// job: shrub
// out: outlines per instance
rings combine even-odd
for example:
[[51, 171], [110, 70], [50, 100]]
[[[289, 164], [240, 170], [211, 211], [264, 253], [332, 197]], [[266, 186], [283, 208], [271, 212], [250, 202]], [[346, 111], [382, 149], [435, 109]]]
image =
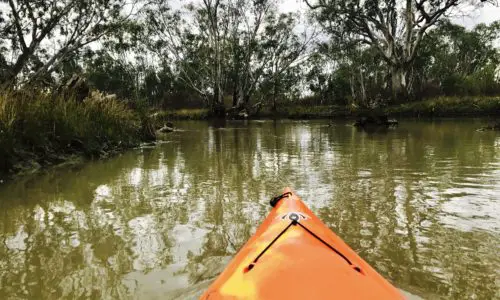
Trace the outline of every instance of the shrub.
[[103, 151], [127, 147], [137, 144], [141, 139], [141, 121], [138, 115], [125, 104], [115, 99], [110, 99], [99, 93], [94, 93], [82, 102], [78, 102], [71, 98], [56, 97], [42, 92], [22, 92], [2, 91], [0, 95], [0, 171], [7, 171], [18, 161], [26, 160], [28, 155], [38, 160], [46, 160], [57, 154], [80, 152], [88, 156], [97, 156]]
[[405, 103], [387, 108], [387, 113], [411, 116], [448, 116], [497, 115], [500, 111], [500, 97], [475, 96], [457, 97], [446, 97], [441, 97], [433, 98], [422, 101]]

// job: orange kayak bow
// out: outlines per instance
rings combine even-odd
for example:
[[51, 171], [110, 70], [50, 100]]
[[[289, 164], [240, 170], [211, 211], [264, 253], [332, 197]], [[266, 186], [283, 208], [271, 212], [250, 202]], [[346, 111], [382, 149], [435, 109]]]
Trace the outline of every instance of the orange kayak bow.
[[404, 299], [401, 293], [377, 272], [324, 224], [312, 212], [290, 189], [286, 187], [284, 194], [271, 200], [272, 210], [256, 232], [240, 250], [226, 268], [199, 299], [351, 299]]

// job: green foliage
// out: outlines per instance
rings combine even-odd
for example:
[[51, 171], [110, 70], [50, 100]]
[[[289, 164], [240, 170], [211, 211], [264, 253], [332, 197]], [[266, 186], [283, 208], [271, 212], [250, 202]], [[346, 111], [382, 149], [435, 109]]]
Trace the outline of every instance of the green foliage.
[[[425, 35], [416, 54], [415, 58], [411, 64], [411, 71], [401, 74], [410, 86], [409, 93], [395, 99], [394, 103], [401, 103], [441, 96], [490, 96], [500, 94], [500, 80], [499, 76], [500, 54], [495, 42], [500, 35], [500, 22], [495, 22], [489, 25], [480, 24], [470, 31], [462, 26], [443, 21]], [[388, 103], [392, 97], [391, 90], [391, 80], [394, 73], [384, 61], [377, 49], [371, 46], [351, 45], [345, 49], [328, 42], [319, 45], [317, 54], [309, 61], [311, 66], [307, 74], [307, 81], [312, 92], [323, 103], [345, 104], [362, 107], [370, 107]]]
[[67, 154], [79, 152], [89, 156], [99, 156], [102, 151], [108, 151], [120, 148], [125, 148], [137, 144], [141, 139], [141, 121], [138, 115], [123, 103], [112, 99], [108, 99], [97, 93], [80, 103], [73, 100], [41, 93], [2, 92], [0, 96], [0, 170], [8, 171], [16, 162], [31, 157], [37, 161], [52, 160], [56, 154]]
[[182, 109], [168, 110], [162, 111], [155, 113], [154, 117], [157, 124], [161, 126], [162, 124], [171, 120], [203, 120], [208, 119], [211, 115], [210, 109], [200, 108], [185, 108], [187, 109]]
[[[496, 42], [500, 36], [500, 22], [481, 24], [470, 30], [445, 20], [446, 14], [463, 2], [438, 0], [423, 5], [410, 1], [397, 6], [395, 1], [306, 1], [311, 8], [311, 16], [329, 36], [316, 39], [310, 27], [301, 32], [301, 16], [297, 13], [281, 14], [276, 0], [250, 1], [193, 1], [184, 6], [177, 6], [166, 0], [143, 1], [103, 0], [63, 0], [49, 6], [47, 1], [14, 0], [7, 2], [0, 18], [0, 84], [13, 83], [12, 88], [19, 89], [36, 82], [48, 92], [55, 91], [75, 74], [85, 77], [91, 87], [136, 103], [143, 101], [149, 106], [173, 110], [181, 108], [210, 108], [223, 111], [222, 107], [251, 110], [252, 104], [259, 103], [268, 106], [318, 105], [343, 105], [353, 108], [370, 108], [404, 102], [445, 95], [454, 96], [498, 95], [500, 91], [499, 72], [500, 56]], [[143, 128], [149, 122], [143, 113]], [[95, 40], [100, 47], [89, 47]]]
[[[347, 65], [340, 66], [333, 72], [323, 67], [329, 63], [325, 56], [318, 55], [314, 55], [311, 60], [312, 67], [306, 74], [306, 80], [309, 89], [313, 94], [314, 101], [310, 102], [309, 105], [315, 105], [332, 104], [345, 105], [349, 104], [349, 100], [351, 95], [350, 84], [350, 71]], [[306, 99], [301, 99], [300, 102], [307, 100], [307, 96]]]
[[277, 2], [272, 0], [260, 1], [216, 1], [192, 2], [188, 6], [177, 9], [171, 7], [168, 1], [159, 0], [145, 10], [146, 17], [144, 43], [153, 54], [157, 55], [162, 65], [168, 65], [173, 79], [173, 89], [192, 97], [195, 92], [198, 98], [204, 99], [206, 105], [214, 108], [225, 103], [224, 99], [232, 96], [232, 106], [240, 108], [250, 106], [252, 101], [259, 102], [263, 99], [270, 102], [278, 97], [295, 97], [299, 89], [300, 75], [302, 67], [297, 64], [306, 54], [308, 38], [296, 33], [298, 22], [298, 14], [280, 14], [277, 8]]
[[500, 54], [494, 42], [500, 35], [500, 22], [495, 22], [490, 25], [479, 24], [471, 30], [455, 24], [445, 21], [425, 37], [415, 63], [415, 69], [419, 83], [424, 89], [427, 82], [435, 82], [440, 88], [440, 93], [446, 95], [494, 95], [500, 93], [500, 83], [494, 74], [500, 63]]
[[69, 0], [47, 1], [13, 0], [1, 6], [6, 17], [0, 16], [0, 46], [7, 44], [11, 47], [0, 47], [0, 60], [6, 60], [5, 64], [0, 64], [0, 73], [6, 74], [0, 78], [3, 85], [17, 86], [24, 84], [43, 83], [44, 85], [51, 84], [55, 70], [60, 68], [61, 64], [67, 63], [69, 57], [81, 51], [89, 44], [111, 36], [125, 26], [127, 17], [124, 13], [126, 6], [130, 7], [135, 5], [123, 0]]
[[[283, 117], [294, 119], [314, 119], [321, 118], [344, 117], [350, 115], [350, 113], [345, 106], [331, 105], [317, 105], [313, 106], [309, 105], [288, 105], [286, 106], [280, 106], [280, 107], [277, 113], [278, 116]], [[263, 114], [267, 113], [264, 110]]]
[[98, 51], [86, 58], [86, 76], [90, 86], [98, 90], [117, 95], [119, 98], [132, 98], [135, 96], [136, 86], [136, 80], [137, 70], [125, 61], [119, 60], [112, 57], [109, 52], [103, 51]]
[[425, 117], [436, 116], [436, 117], [478, 115], [497, 115], [500, 111], [500, 97], [483, 97], [441, 97], [430, 99], [424, 101], [412, 102], [390, 107], [387, 110], [388, 113], [398, 115], [419, 117], [420, 116]]

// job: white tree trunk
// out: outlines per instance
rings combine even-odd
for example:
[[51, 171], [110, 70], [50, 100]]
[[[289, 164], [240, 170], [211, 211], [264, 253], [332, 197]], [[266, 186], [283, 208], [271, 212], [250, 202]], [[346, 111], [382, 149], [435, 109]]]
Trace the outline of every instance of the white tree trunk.
[[391, 66], [391, 79], [392, 87], [391, 85], [392, 91], [393, 101], [400, 101], [399, 97], [405, 97], [407, 96], [409, 91], [406, 89], [408, 88], [406, 80], [407, 71], [403, 68], [395, 66]]
[[361, 98], [361, 102], [366, 108], [367, 104], [367, 100], [366, 91], [364, 80], [364, 76], [362, 68], [359, 68], [359, 76], [360, 88]]

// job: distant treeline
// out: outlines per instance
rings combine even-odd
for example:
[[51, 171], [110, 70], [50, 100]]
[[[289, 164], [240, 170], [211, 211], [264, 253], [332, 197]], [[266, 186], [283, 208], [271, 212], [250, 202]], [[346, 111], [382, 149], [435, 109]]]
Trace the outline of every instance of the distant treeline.
[[143, 1], [135, 0], [49, 0], [43, 1], [11, 0], [0, 2], [0, 82], [4, 89], [15, 90], [33, 88], [47, 92], [56, 90], [75, 74], [85, 77], [92, 88], [133, 101], [145, 101], [152, 106], [168, 108], [207, 107], [215, 113], [222, 113], [229, 107], [244, 108], [260, 103], [274, 109], [281, 105], [343, 105], [366, 108], [406, 102], [444, 95], [453, 96], [500, 95], [498, 39], [500, 34], [500, 21], [487, 25], [481, 24], [471, 29], [452, 23], [445, 17], [467, 5], [491, 5], [486, 1], [434, 0], [399, 1], [319, 0], [305, 1], [307, 11], [281, 14], [278, 0], [205, 0], [175, 3], [164, 0]]

